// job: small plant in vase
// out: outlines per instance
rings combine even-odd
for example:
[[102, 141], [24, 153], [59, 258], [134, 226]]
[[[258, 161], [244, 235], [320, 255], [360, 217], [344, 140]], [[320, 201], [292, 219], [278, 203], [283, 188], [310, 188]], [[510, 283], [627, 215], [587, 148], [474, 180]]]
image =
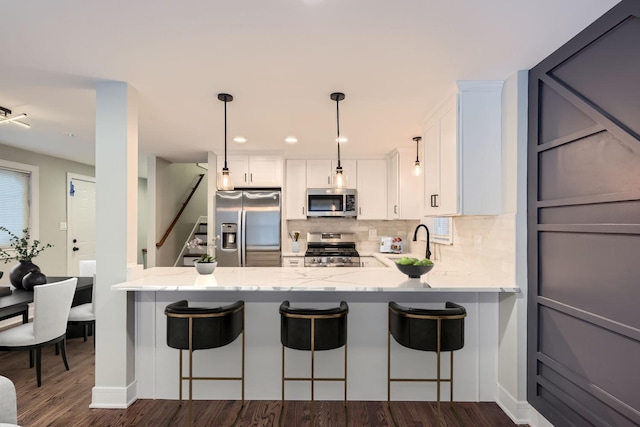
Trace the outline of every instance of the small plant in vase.
[[[199, 274], [212, 274], [215, 269], [217, 265], [216, 259], [212, 256], [205, 252], [198, 257], [194, 262], [195, 267]], [[198, 238], [194, 238], [194, 239], [190, 241], [185, 245], [191, 250], [202, 250], [204, 241]]]
[[202, 254], [194, 263], [195, 267], [199, 274], [212, 274], [214, 271], [217, 265], [215, 258], [207, 254]]
[[17, 289], [33, 290], [33, 286], [46, 283], [46, 276], [41, 272], [39, 267], [30, 261], [47, 248], [54, 247], [50, 244], [44, 244], [37, 240], [31, 241], [29, 228], [22, 229], [23, 236], [19, 237], [4, 226], [0, 226], [0, 231], [6, 232], [9, 236], [9, 243], [15, 252], [14, 254], [8, 252], [0, 248], [0, 256], [6, 263], [15, 258], [19, 263], [12, 267], [10, 274], [10, 283]]

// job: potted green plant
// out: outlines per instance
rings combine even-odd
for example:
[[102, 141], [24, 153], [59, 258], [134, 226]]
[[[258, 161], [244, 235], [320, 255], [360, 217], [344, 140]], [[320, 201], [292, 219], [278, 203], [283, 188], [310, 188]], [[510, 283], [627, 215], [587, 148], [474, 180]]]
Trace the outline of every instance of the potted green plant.
[[215, 258], [207, 254], [202, 254], [194, 263], [195, 267], [199, 274], [212, 274], [217, 266], [217, 263]]
[[216, 259], [212, 256], [206, 253], [206, 246], [204, 241], [196, 237], [187, 243], [186, 245], [190, 252], [199, 251], [205, 250], [205, 253], [202, 253], [199, 258], [194, 261], [194, 265], [199, 274], [212, 274], [215, 269], [217, 265]]
[[39, 267], [31, 262], [31, 260], [47, 248], [54, 247], [50, 244], [44, 244], [38, 240], [31, 241], [30, 230], [26, 228], [22, 230], [23, 234], [21, 238], [4, 226], [0, 226], [0, 231], [6, 232], [9, 236], [9, 243], [14, 252], [14, 254], [0, 248], [0, 256], [7, 263], [14, 258], [19, 262], [11, 268], [10, 275], [10, 283], [17, 289], [33, 290], [33, 286], [46, 283], [46, 276], [41, 272]]

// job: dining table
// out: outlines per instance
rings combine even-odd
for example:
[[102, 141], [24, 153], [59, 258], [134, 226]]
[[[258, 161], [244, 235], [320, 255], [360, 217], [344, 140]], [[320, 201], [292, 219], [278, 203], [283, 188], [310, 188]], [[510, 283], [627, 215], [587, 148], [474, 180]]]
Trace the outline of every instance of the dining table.
[[[28, 323], [29, 319], [29, 304], [33, 302], [34, 298], [34, 292], [21, 289], [17, 289], [12, 286], [12, 294], [0, 297], [0, 321], [22, 315], [22, 323]], [[78, 280], [72, 306], [75, 306], [90, 302], [92, 298], [93, 277], [77, 277]], [[47, 283], [54, 283], [71, 278], [73, 276], [47, 276]], [[68, 337], [82, 336], [82, 331], [76, 332], [72, 327], [67, 332]]]

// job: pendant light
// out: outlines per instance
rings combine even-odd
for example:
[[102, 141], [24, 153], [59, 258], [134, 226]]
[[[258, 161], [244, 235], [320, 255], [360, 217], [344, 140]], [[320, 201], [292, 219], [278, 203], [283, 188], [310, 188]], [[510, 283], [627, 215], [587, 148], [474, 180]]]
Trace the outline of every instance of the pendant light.
[[339, 101], [344, 100], [345, 98], [345, 93], [335, 92], [330, 95], [331, 99], [336, 102], [336, 112], [337, 134], [337, 138], [336, 140], [338, 148], [338, 157], [336, 170], [335, 175], [333, 181], [333, 188], [345, 188], [345, 181], [341, 165], [340, 158], [340, 146], [341, 140], [340, 136], [339, 115]]
[[417, 136], [412, 139], [417, 142], [416, 143], [416, 158], [414, 170], [414, 174], [415, 176], [419, 176], [421, 172], [421, 168], [419, 158], [419, 143], [423, 137]]
[[218, 99], [224, 102], [224, 165], [222, 169], [221, 174], [219, 178], [219, 183], [218, 188], [221, 190], [231, 190], [234, 188], [233, 185], [228, 167], [227, 166], [227, 103], [233, 101], [233, 96], [229, 94], [223, 93], [218, 94]]

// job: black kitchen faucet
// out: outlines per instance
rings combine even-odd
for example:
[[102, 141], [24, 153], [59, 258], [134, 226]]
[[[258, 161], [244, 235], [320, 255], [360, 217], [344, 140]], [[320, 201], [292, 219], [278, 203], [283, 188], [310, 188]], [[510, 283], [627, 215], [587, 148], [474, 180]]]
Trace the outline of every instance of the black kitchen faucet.
[[416, 228], [414, 232], [413, 239], [413, 241], [417, 241], [417, 236], [418, 230], [423, 226], [426, 231], [427, 235], [426, 242], [426, 259], [430, 259], [431, 254], [430, 247], [430, 235], [428, 227], [424, 224], [419, 224]]

